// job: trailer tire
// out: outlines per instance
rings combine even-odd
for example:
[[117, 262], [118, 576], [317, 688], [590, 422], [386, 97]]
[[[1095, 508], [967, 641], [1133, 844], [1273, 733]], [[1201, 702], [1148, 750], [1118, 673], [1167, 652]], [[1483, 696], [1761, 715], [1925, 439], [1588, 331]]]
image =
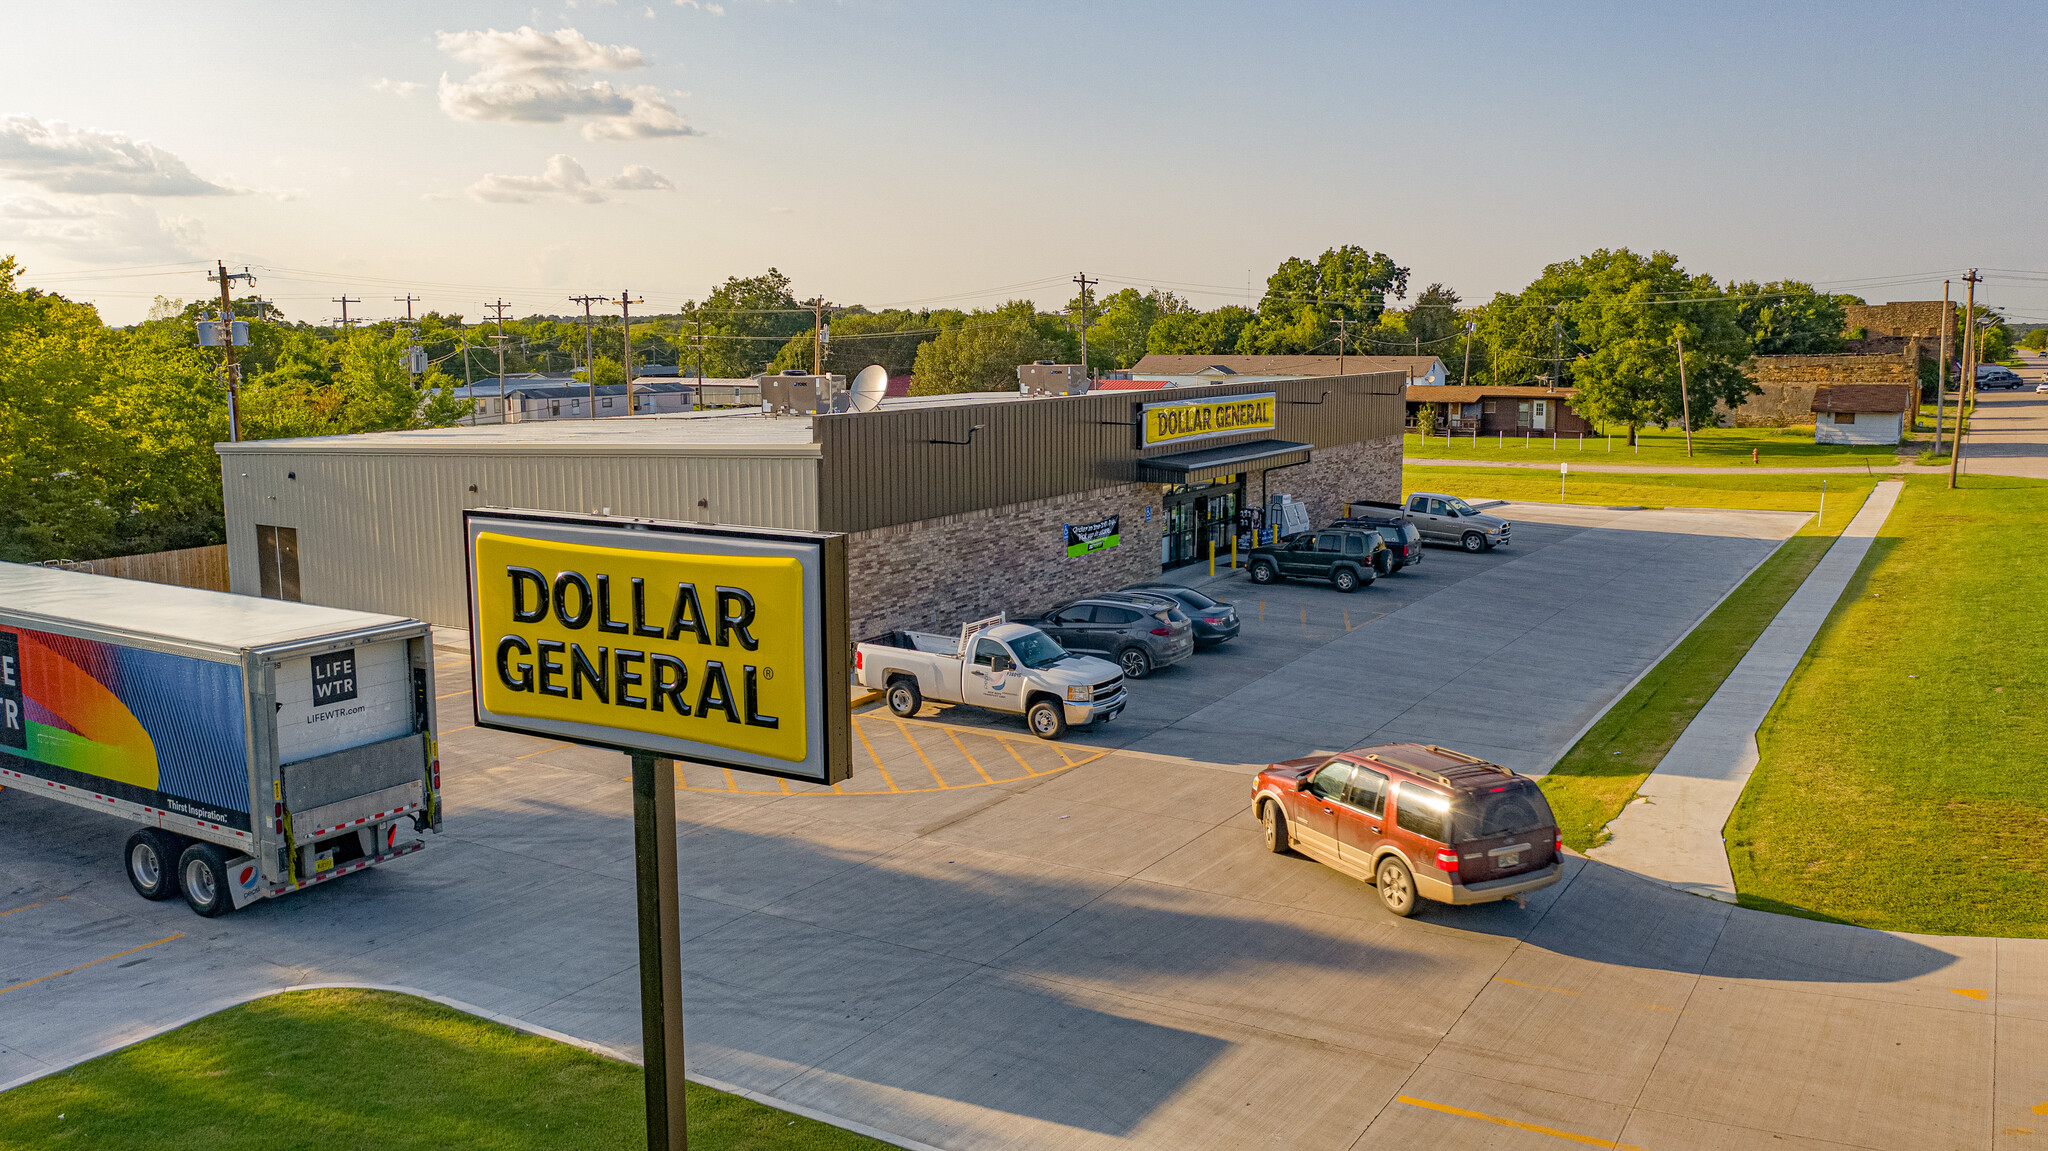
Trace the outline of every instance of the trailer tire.
[[154, 828], [143, 828], [129, 837], [124, 848], [124, 869], [138, 894], [147, 900], [158, 901], [172, 898], [180, 894], [178, 860], [187, 841], [173, 833]]
[[887, 689], [886, 698], [892, 713], [901, 718], [912, 718], [922, 709], [923, 701], [916, 681], [908, 677], [901, 677], [890, 682]]
[[212, 843], [196, 842], [185, 848], [179, 858], [177, 872], [187, 903], [195, 913], [208, 918], [218, 917], [234, 909], [225, 851]]

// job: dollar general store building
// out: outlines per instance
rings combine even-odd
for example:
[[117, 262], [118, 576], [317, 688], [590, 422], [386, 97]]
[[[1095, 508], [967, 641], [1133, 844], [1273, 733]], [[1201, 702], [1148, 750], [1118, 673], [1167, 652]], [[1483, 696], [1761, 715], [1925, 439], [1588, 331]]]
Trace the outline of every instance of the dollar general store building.
[[1386, 373], [1031, 398], [1005, 393], [889, 401], [875, 412], [771, 417], [752, 411], [500, 425], [220, 444], [232, 585], [235, 592], [404, 615], [459, 628], [466, 617], [461, 510], [499, 506], [847, 533], [852, 626], [857, 637], [896, 627], [953, 627], [961, 618], [1039, 612], [1063, 599], [1125, 585], [1228, 548], [1272, 497], [1285, 493], [1307, 505], [1312, 523], [1328, 522], [1348, 499], [1399, 497], [1404, 376]]

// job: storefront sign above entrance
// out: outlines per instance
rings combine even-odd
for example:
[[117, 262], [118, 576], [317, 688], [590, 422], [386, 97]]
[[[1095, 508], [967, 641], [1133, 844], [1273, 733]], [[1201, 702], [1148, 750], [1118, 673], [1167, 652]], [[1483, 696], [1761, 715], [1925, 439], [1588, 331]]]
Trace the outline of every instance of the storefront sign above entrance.
[[1142, 405], [1141, 415], [1141, 442], [1144, 447], [1185, 442], [1221, 436], [1273, 431], [1276, 427], [1276, 396], [1272, 393], [1235, 395], [1188, 401], [1172, 401]]

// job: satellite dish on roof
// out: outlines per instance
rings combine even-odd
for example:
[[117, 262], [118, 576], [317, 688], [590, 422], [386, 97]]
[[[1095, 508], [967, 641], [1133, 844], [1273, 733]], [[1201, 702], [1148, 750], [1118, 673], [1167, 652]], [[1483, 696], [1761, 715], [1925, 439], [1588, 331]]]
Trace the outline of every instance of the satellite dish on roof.
[[851, 387], [852, 402], [855, 412], [865, 412], [876, 410], [885, 396], [888, 383], [888, 370], [881, 365], [871, 365], [858, 373]]

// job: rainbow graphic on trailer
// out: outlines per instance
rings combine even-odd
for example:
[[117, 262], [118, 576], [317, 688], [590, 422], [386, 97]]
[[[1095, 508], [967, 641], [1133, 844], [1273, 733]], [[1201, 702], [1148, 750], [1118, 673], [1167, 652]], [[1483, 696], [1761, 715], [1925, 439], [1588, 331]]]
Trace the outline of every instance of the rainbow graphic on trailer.
[[249, 830], [244, 688], [240, 666], [15, 627], [0, 627], [0, 766], [45, 779], [243, 829]]

